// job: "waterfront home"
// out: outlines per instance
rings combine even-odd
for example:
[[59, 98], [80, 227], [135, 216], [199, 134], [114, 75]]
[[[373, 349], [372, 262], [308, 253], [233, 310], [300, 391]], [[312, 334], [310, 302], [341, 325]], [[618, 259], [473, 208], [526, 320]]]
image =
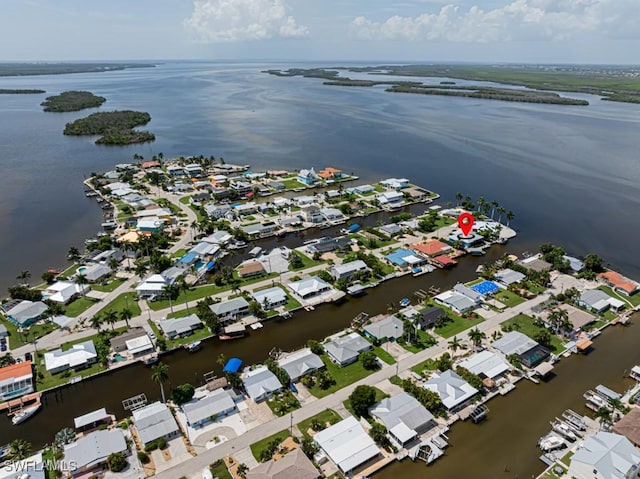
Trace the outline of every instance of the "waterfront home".
[[242, 197], [247, 196], [251, 196], [253, 193], [253, 186], [249, 183], [242, 181], [232, 181], [229, 186], [234, 190], [235, 190], [238, 195]]
[[[119, 248], [114, 248], [103, 251], [97, 250], [88, 254], [85, 259], [94, 263], [108, 264], [112, 258], [119, 262], [123, 260], [125, 256], [125, 254], [123, 250]], [[131, 232], [135, 235], [135, 239], [128, 242], [132, 242], [136, 243], [138, 240], [139, 234], [136, 232]], [[128, 238], [121, 237], [120, 241], [127, 241]]]
[[618, 311], [627, 305], [626, 303], [620, 300], [613, 298], [604, 292], [598, 289], [590, 290], [582, 292], [578, 300], [578, 305], [582, 307], [597, 313], [602, 313], [611, 307], [613, 310]]
[[260, 366], [246, 373], [242, 379], [244, 388], [250, 398], [256, 403], [266, 400], [274, 394], [282, 390], [283, 386], [275, 375], [265, 366]]
[[371, 350], [373, 345], [357, 333], [355, 332], [335, 339], [329, 342], [324, 345], [325, 350], [332, 361], [342, 367], [355, 362], [358, 360], [360, 353]]
[[256, 203], [252, 202], [246, 202], [248, 203], [240, 204], [234, 207], [234, 211], [235, 211], [237, 215], [242, 216], [250, 215], [256, 212], [257, 212], [257, 207]]
[[533, 368], [548, 358], [551, 353], [535, 341], [522, 333], [514, 330], [503, 335], [503, 337], [495, 341], [492, 346], [503, 354], [507, 358], [512, 355], [516, 355], [521, 363], [526, 367]]
[[297, 382], [302, 377], [325, 367], [323, 362], [320, 357], [312, 352], [307, 348], [303, 349], [282, 358], [277, 361], [278, 365], [287, 372], [292, 382]]
[[277, 460], [271, 460], [260, 464], [246, 473], [246, 479], [316, 479], [320, 477], [320, 473], [309, 459], [304, 453], [301, 448], [295, 448]]
[[450, 252], [454, 249], [447, 244], [440, 241], [436, 239], [431, 239], [424, 242], [419, 243], [415, 243], [411, 245], [411, 249], [427, 257], [436, 257]]
[[137, 221], [136, 228], [142, 232], [155, 233], [159, 232], [164, 229], [166, 221], [165, 219], [154, 216], [139, 218]]
[[159, 328], [167, 339], [173, 339], [179, 337], [187, 337], [195, 331], [203, 327], [203, 323], [196, 314], [191, 314], [182, 318], [164, 319], [157, 322]]
[[26, 361], [18, 363], [0, 368], [0, 402], [16, 398], [34, 391], [33, 380], [33, 373], [31, 361]]
[[392, 208], [402, 206], [404, 203], [404, 197], [402, 193], [394, 191], [389, 191], [378, 194], [375, 198], [381, 206], [386, 207]]
[[224, 230], [217, 230], [209, 236], [202, 238], [202, 242], [218, 245], [224, 245], [228, 243], [233, 239], [233, 235], [228, 232]]
[[394, 223], [390, 223], [390, 224], [383, 225], [377, 228], [379, 231], [389, 236], [393, 236], [401, 234], [403, 231], [402, 227], [399, 225]]
[[437, 393], [446, 409], [451, 413], [466, 407], [479, 391], [464, 380], [464, 379], [452, 370], [448, 370], [441, 373], [434, 372], [429, 379], [422, 384], [423, 387]]
[[385, 256], [385, 259], [393, 265], [398, 267], [401, 269], [407, 269], [416, 267], [422, 265], [426, 263], [425, 259], [421, 257], [416, 255], [413, 251], [407, 249], [401, 248], [396, 250]]
[[[42, 451], [39, 452], [24, 459], [4, 463], [2, 467], [0, 467], [0, 479], [46, 479], [49, 477], [48, 470], [43, 459]], [[47, 459], [47, 463], [51, 464], [51, 459]]]
[[211, 193], [206, 191], [201, 191], [190, 196], [190, 203], [196, 205], [200, 205], [205, 202], [210, 201], [212, 197]]
[[9, 321], [20, 327], [27, 327], [39, 320], [44, 315], [48, 308], [48, 307], [44, 302], [40, 301], [35, 302], [27, 300], [14, 300], [9, 302], [5, 307], [5, 313]]
[[[479, 304], [483, 303], [486, 299], [484, 295], [465, 285], [461, 283], [457, 283], [453, 288], [453, 292], [454, 291], [461, 294], [471, 299], [474, 303]], [[497, 289], [497, 285], [493, 285], [496, 289]]]
[[353, 194], [366, 195], [375, 192], [375, 188], [371, 185], [369, 184], [365, 184], [349, 188], [345, 191], [349, 194]]
[[141, 327], [134, 327], [115, 337], [109, 340], [110, 347], [113, 351], [117, 353], [121, 353], [127, 351], [127, 341], [138, 338], [142, 337], [147, 336], [147, 332]]
[[[596, 317], [582, 310], [570, 305], [564, 304], [560, 304], [557, 308], [566, 312], [570, 323], [572, 327], [572, 331], [576, 332], [582, 329], [587, 325], [596, 321]], [[540, 314], [542, 320], [546, 322], [549, 327], [553, 328], [553, 325], [549, 322], [548, 318], [550, 311], [546, 310]]]
[[516, 263], [529, 270], [537, 272], [548, 271], [552, 269], [552, 265], [549, 263], [541, 259], [539, 255], [538, 255], [523, 259]]
[[629, 279], [614, 271], [608, 271], [599, 274], [597, 277], [598, 281], [610, 287], [617, 292], [629, 296], [636, 293], [640, 288], [639, 284]]
[[321, 254], [337, 251], [342, 251], [346, 252], [351, 251], [352, 242], [350, 238], [344, 237], [339, 237], [335, 238], [323, 238], [316, 242], [306, 246], [306, 250], [310, 255]]
[[370, 410], [370, 414], [381, 422], [387, 429], [389, 434], [399, 447], [404, 447], [409, 443], [417, 438], [418, 435], [423, 433], [437, 425], [434, 416], [421, 404], [412, 396], [405, 392], [403, 392], [392, 397], [386, 398], [374, 405]]
[[464, 314], [480, 306], [481, 302], [471, 297], [454, 290], [449, 290], [435, 296], [434, 299], [435, 302], [451, 309], [458, 314]]
[[167, 173], [173, 177], [177, 177], [178, 178], [187, 176], [187, 174], [183, 168], [184, 167], [182, 167], [178, 165], [167, 166]]
[[317, 297], [329, 292], [333, 291], [332, 287], [327, 283], [315, 275], [298, 281], [292, 282], [287, 284], [287, 287], [299, 298], [306, 301]]
[[188, 425], [194, 429], [198, 429], [209, 423], [237, 412], [236, 404], [234, 401], [234, 394], [230, 391], [222, 389], [217, 389], [208, 394], [207, 396], [189, 401], [181, 406], [182, 410], [186, 417]]
[[152, 274], [136, 286], [136, 293], [140, 299], [149, 299], [164, 296], [166, 289], [171, 283], [166, 280], [161, 274]]
[[95, 346], [92, 340], [82, 342], [72, 345], [70, 348], [64, 351], [60, 348], [52, 351], [45, 352], [44, 357], [45, 368], [49, 373], [54, 374], [62, 372], [70, 369], [79, 370], [86, 368], [97, 361], [97, 355]]
[[337, 199], [343, 196], [342, 191], [338, 190], [328, 190], [324, 192], [325, 196], [328, 200], [332, 200]]
[[245, 278], [249, 277], [258, 276], [266, 273], [264, 266], [261, 262], [254, 260], [250, 260], [240, 265], [237, 270], [238, 274], [241, 278]]
[[[203, 259], [207, 257], [216, 257], [222, 248], [217, 244], [209, 242], [203, 240], [189, 250], [188, 254], [192, 254], [198, 259]], [[182, 263], [182, 257], [181, 260]]]
[[122, 429], [113, 429], [111, 430], [99, 430], [86, 435], [71, 443], [64, 446], [64, 455], [65, 461], [69, 464], [76, 464], [71, 477], [87, 476], [89, 471], [99, 472], [106, 463], [108, 456], [115, 453], [127, 453], [128, 449]]
[[271, 288], [255, 291], [251, 293], [252, 298], [266, 311], [267, 310], [274, 309], [287, 304], [287, 296], [285, 291], [281, 288], [276, 286]]
[[625, 437], [637, 447], [640, 447], [640, 408], [631, 408], [631, 410], [621, 419], [614, 424], [612, 431]]
[[308, 205], [301, 207], [301, 214], [304, 220], [304, 221], [315, 224], [323, 222], [324, 218], [319, 207], [315, 205]]
[[520, 283], [526, 279], [526, 275], [517, 271], [507, 268], [498, 271], [495, 275], [496, 281], [506, 287], [510, 286], [512, 284], [516, 284]]
[[577, 258], [571, 256], [565, 255], [563, 255], [562, 258], [563, 260], [568, 262], [570, 270], [574, 273], [578, 273], [582, 271], [584, 268], [584, 262]]
[[141, 443], [143, 447], [161, 438], [170, 439], [174, 437], [179, 436], [180, 432], [177, 422], [168, 407], [164, 404], [160, 402], [156, 402], [133, 411], [133, 422]]
[[249, 314], [250, 311], [249, 304], [245, 298], [241, 296], [235, 298], [221, 301], [210, 305], [209, 307], [211, 311], [217, 315], [220, 320], [225, 321], [238, 319]]
[[226, 175], [221, 174], [217, 174], [210, 177], [211, 179], [213, 184], [218, 186], [222, 185], [226, 185], [228, 182], [228, 176]]
[[48, 285], [42, 293], [43, 300], [48, 300], [62, 304], [66, 304], [70, 302], [81, 294], [84, 294], [91, 289], [86, 285], [80, 285], [74, 282], [66, 281], [59, 281], [51, 285]]
[[483, 379], [487, 378], [490, 379], [495, 380], [502, 376], [511, 369], [510, 365], [499, 355], [488, 350], [484, 350], [460, 362], [458, 365], [477, 375]]
[[173, 215], [169, 209], [160, 207], [156, 205], [155, 206], [142, 210], [136, 211], [134, 215], [137, 218], [148, 218], [157, 217], [165, 220], [170, 223]]
[[286, 189], [286, 187], [283, 183], [276, 181], [271, 181], [266, 183], [266, 186], [272, 190], [279, 192]]
[[313, 440], [318, 446], [340, 470], [344, 474], [350, 477], [352, 472], [358, 468], [362, 468], [365, 464], [369, 464], [375, 459], [379, 458], [381, 453], [379, 449], [371, 438], [365, 431], [359, 421], [351, 415], [349, 417], [319, 432], [313, 436]]
[[601, 431], [591, 437], [587, 438], [570, 459], [568, 476], [577, 479], [626, 479], [637, 477], [640, 466], [640, 453], [627, 438], [617, 434]]
[[282, 209], [289, 207], [292, 203], [292, 200], [282, 197], [278, 197], [273, 200], [273, 203], [275, 207]]
[[141, 168], [144, 170], [151, 168], [156, 168], [161, 167], [161, 163], [159, 161], [153, 160], [148, 160], [150, 161], [145, 161], [141, 163]]
[[318, 172], [318, 176], [323, 179], [326, 180], [333, 180], [342, 178], [343, 176], [342, 170], [331, 167], [326, 167]]
[[318, 176], [313, 168], [309, 169], [301, 169], [296, 178], [298, 182], [308, 186], [312, 185], [318, 180]]
[[389, 178], [384, 180], [380, 181], [380, 185], [390, 189], [396, 190], [400, 190], [409, 187], [409, 180], [405, 178]]
[[431, 258], [431, 263], [435, 266], [439, 268], [445, 269], [446, 268], [450, 268], [456, 265], [457, 263], [456, 261], [448, 256], [444, 255], [440, 255], [433, 258]]
[[434, 327], [438, 320], [446, 317], [446, 311], [439, 307], [430, 307], [418, 313], [417, 321], [419, 326], [422, 330], [426, 330], [430, 328]]
[[[228, 188], [216, 187], [214, 187], [210, 189], [212, 197], [213, 197], [218, 200], [223, 200], [221, 199], [229, 198], [231, 195], [231, 190]], [[222, 205], [220, 206], [224, 206], [226, 205]], [[233, 216], [232, 212], [231, 215]]]
[[463, 235], [460, 229], [456, 229], [448, 238], [449, 241], [455, 243], [459, 243], [465, 248], [470, 248], [481, 244], [485, 241], [484, 237], [474, 232], [470, 232], [468, 236]]
[[98, 427], [104, 428], [104, 425], [108, 425], [114, 420], [115, 416], [108, 414], [105, 408], [101, 408], [74, 418], [74, 428], [78, 431], [84, 431], [94, 429]]
[[402, 337], [404, 324], [402, 320], [393, 315], [391, 316], [387, 316], [380, 320], [371, 323], [364, 326], [364, 332], [367, 337], [378, 340], [382, 342], [389, 340], [396, 340]]
[[185, 165], [184, 169], [189, 176], [193, 178], [201, 177], [203, 174], [203, 167], [197, 164], [187, 164], [189, 165]]
[[206, 204], [204, 207], [205, 213], [210, 217], [214, 219], [224, 219], [229, 215], [233, 216], [232, 209], [231, 205], [223, 204]]
[[112, 271], [110, 267], [104, 264], [98, 263], [83, 267], [84, 269], [80, 270], [76, 273], [76, 277], [81, 275], [90, 283], [94, 283], [102, 279], [111, 275]]
[[321, 208], [320, 213], [326, 221], [340, 221], [345, 219], [344, 215], [339, 209], [333, 208]]
[[135, 338], [128, 339], [125, 344], [127, 353], [131, 358], [135, 358], [151, 353], [155, 351], [155, 347], [150, 337], [146, 334]]
[[279, 228], [276, 223], [272, 221], [267, 221], [269, 222], [241, 226], [241, 229], [250, 237], [255, 237], [267, 235], [275, 231]]
[[349, 278], [352, 276], [362, 273], [368, 272], [371, 270], [364, 261], [360, 260], [357, 260], [333, 266], [330, 270], [330, 273], [335, 281], [345, 278]]
[[297, 196], [292, 200], [295, 205], [299, 207], [307, 206], [312, 205], [316, 202], [316, 200], [315, 196], [307, 195], [300, 195], [298, 196]]

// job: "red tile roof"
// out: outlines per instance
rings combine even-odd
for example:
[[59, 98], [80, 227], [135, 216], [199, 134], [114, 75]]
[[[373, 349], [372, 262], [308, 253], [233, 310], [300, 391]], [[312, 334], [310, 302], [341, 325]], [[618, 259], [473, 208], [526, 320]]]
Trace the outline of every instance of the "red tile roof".
[[607, 271], [598, 275], [598, 278], [603, 280], [609, 284], [616, 288], [624, 291], [630, 294], [638, 289], [638, 285], [616, 272], [612, 271]]
[[25, 362], [15, 364], [1, 368], [0, 369], [0, 382], [11, 378], [26, 376], [32, 374], [31, 361], [23, 361]]
[[421, 253], [431, 256], [438, 255], [447, 250], [450, 249], [450, 246], [438, 240], [430, 240], [424, 243], [417, 243], [412, 245], [411, 248]]
[[160, 165], [161, 164], [157, 161], [146, 161], [141, 164], [141, 167], [144, 169], [154, 167], [159, 167]]
[[433, 257], [433, 262], [442, 267], [452, 266], [457, 264], [457, 262], [448, 256], [442, 255], [434, 258]]

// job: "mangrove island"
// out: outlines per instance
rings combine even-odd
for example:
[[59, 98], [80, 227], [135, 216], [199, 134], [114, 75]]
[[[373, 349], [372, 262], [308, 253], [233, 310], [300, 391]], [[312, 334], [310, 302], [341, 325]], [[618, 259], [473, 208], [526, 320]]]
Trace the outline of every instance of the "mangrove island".
[[128, 110], [122, 111], [99, 112], [66, 124], [64, 131], [64, 135], [73, 135], [77, 136], [92, 135], [102, 135], [96, 140], [95, 144], [116, 145], [124, 145], [154, 141], [155, 135], [147, 131], [140, 131], [134, 130], [135, 127], [147, 124], [151, 119], [150, 113]]
[[46, 91], [45, 90], [37, 89], [0, 89], [0, 94], [39, 94], [46, 93]]
[[101, 106], [106, 100], [104, 97], [95, 95], [93, 93], [86, 91], [67, 91], [54, 96], [47, 97], [41, 104], [44, 108], [44, 112], [66, 112], [77, 111], [89, 108], [93, 108]]

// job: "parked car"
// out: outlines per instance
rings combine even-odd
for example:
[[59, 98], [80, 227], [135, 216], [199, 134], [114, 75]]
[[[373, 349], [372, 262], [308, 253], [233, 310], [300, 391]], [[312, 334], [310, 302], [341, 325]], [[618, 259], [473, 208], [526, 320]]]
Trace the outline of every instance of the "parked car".
[[25, 361], [32, 361], [33, 359], [32, 353], [28, 352], [26, 353], [25, 354]]

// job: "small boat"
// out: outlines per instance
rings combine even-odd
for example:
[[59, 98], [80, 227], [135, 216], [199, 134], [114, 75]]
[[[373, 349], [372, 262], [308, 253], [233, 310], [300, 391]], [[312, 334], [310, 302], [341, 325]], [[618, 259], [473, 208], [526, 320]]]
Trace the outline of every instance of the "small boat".
[[402, 298], [399, 303], [401, 307], [405, 307], [409, 306], [410, 302], [410, 299], [408, 298]]
[[547, 452], [559, 449], [566, 447], [566, 442], [559, 436], [554, 434], [550, 434], [540, 439], [539, 446], [543, 451]]
[[26, 407], [22, 409], [13, 415], [11, 420], [13, 425], [18, 425], [25, 421], [35, 414], [41, 407], [41, 403], [38, 403], [31, 406]]
[[582, 416], [581, 416], [572, 410], [568, 408], [562, 415], [563, 419], [569, 424], [575, 428], [582, 431], [586, 430], [586, 425]]
[[158, 358], [157, 355], [152, 355], [143, 359], [143, 364], [147, 365], [151, 365], [156, 363], [158, 362]]
[[257, 322], [250, 325], [250, 327], [254, 330], [256, 330], [262, 328], [263, 326], [261, 322]]
[[190, 352], [194, 352], [200, 349], [202, 342], [199, 340], [192, 342], [184, 345], [184, 349], [185, 349]]
[[559, 434], [570, 441], [573, 442], [577, 440], [577, 436], [576, 435], [570, 426], [560, 420], [556, 419], [556, 420], [552, 422], [552, 429]]

